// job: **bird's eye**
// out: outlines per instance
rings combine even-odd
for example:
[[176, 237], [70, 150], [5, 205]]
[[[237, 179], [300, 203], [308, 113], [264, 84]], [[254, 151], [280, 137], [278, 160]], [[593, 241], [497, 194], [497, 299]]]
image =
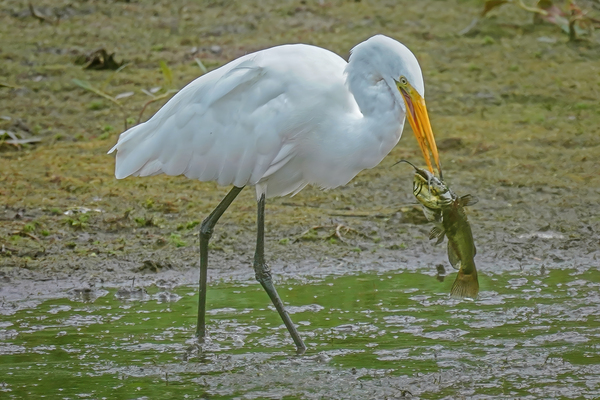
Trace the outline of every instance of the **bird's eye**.
[[399, 82], [403, 85], [407, 85], [408, 83], [407, 79], [403, 76], [401, 78], [400, 76]]

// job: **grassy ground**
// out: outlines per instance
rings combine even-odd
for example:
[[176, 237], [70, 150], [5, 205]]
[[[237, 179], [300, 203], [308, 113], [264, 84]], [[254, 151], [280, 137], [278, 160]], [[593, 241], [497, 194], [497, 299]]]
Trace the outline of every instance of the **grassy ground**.
[[[26, 269], [41, 272], [69, 274], [78, 269], [104, 271], [140, 269], [144, 260], [159, 260], [159, 266], [193, 266], [196, 259], [196, 226], [228, 190], [212, 184], [190, 181], [180, 177], [161, 177], [114, 180], [112, 157], [105, 154], [126, 125], [135, 122], [149, 97], [141, 91], [159, 87], [158, 95], [171, 88], [180, 88], [201, 74], [196, 58], [211, 70], [245, 53], [282, 43], [303, 42], [322, 46], [345, 56], [355, 44], [378, 32], [397, 38], [414, 51], [424, 71], [429, 113], [441, 150], [447, 180], [457, 192], [478, 194], [482, 201], [473, 210], [472, 219], [481, 257], [515, 256], [544, 258], [553, 247], [535, 254], [516, 243], [509, 253], [495, 242], [498, 233], [507, 238], [539, 230], [559, 231], [572, 241], [564, 244], [566, 251], [597, 246], [600, 221], [598, 215], [600, 141], [598, 103], [600, 88], [600, 48], [597, 37], [574, 43], [554, 25], [532, 24], [531, 14], [508, 5], [492, 12], [466, 35], [457, 35], [481, 11], [481, 1], [286, 1], [62, 2], [38, 1], [33, 4], [41, 18], [34, 18], [24, 2], [8, 0], [0, 3], [0, 129], [42, 141], [17, 147], [3, 142], [0, 148], [0, 272], [15, 275]], [[422, 249], [426, 230], [414, 225], [420, 221], [411, 204], [411, 170], [390, 165], [399, 158], [420, 159], [419, 150], [409, 132], [378, 168], [362, 173], [347, 187], [325, 192], [310, 188], [293, 198], [276, 199], [267, 206], [268, 246], [270, 259], [399, 257], [407, 247]], [[224, 219], [212, 245], [218, 258], [250, 261], [254, 231], [254, 200], [252, 190], [245, 190]], [[128, 65], [119, 72], [86, 70], [74, 63], [77, 56], [103, 47]], [[369, 237], [349, 233], [345, 244], [336, 239], [322, 240], [339, 221]], [[115, 103], [77, 86], [72, 79], [86, 81], [112, 96], [134, 92]], [[158, 64], [163, 60], [173, 72], [173, 83], [166, 82]], [[150, 105], [142, 118], [148, 118], [164, 101]], [[598, 14], [597, 2], [589, 2], [590, 12]], [[325, 230], [304, 232], [316, 225], [326, 225]], [[80, 206], [92, 210], [82, 214]]]

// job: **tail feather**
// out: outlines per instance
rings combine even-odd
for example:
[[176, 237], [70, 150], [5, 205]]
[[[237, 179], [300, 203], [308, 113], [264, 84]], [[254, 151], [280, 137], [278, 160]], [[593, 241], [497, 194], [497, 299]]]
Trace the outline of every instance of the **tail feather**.
[[155, 123], [148, 122], [137, 125], [122, 133], [117, 143], [109, 152], [109, 154], [117, 150], [115, 165], [115, 175], [118, 180], [133, 175], [140, 175], [140, 171], [149, 163], [152, 165], [145, 170], [152, 169], [149, 173], [141, 174], [142, 176], [151, 175], [162, 168], [163, 164], [157, 165], [156, 160], [161, 150], [167, 145], [173, 145], [174, 141], [170, 141], [166, 144], [162, 142], [158, 143], [149, 140], [154, 133]]
[[452, 286], [451, 291], [451, 296], [457, 298], [461, 298], [468, 297], [473, 299], [477, 297], [479, 290], [479, 286], [478, 281], [476, 269], [472, 271], [474, 272], [468, 274], [461, 270], [458, 271], [457, 277]]

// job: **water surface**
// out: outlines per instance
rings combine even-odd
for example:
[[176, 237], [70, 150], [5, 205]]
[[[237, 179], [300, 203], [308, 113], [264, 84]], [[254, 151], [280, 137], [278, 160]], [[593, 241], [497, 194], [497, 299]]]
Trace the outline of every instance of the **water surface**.
[[2, 303], [0, 329], [0, 398], [208, 398], [212, 399], [255, 398], [403, 398], [447, 399], [461, 397], [477, 399], [500, 398], [542, 399], [600, 397], [600, 275], [598, 271], [542, 270], [538, 273], [515, 272], [481, 277], [482, 293], [477, 301], [451, 299], [448, 295], [454, 274], [439, 283], [435, 276], [414, 272], [346, 276], [303, 282], [285, 281], [278, 288], [309, 349], [304, 357], [295, 356], [293, 344], [268, 298], [257, 283], [224, 283], [211, 287], [208, 294], [210, 339], [201, 351], [194, 344], [196, 287], [97, 288], [68, 291], [64, 298], [45, 300], [31, 298], [17, 303]]

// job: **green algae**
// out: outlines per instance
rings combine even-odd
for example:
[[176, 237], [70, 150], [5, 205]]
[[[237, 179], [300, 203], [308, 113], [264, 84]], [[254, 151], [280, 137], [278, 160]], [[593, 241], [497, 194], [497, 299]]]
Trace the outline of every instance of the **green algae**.
[[120, 398], [203, 396], [215, 399], [248, 398], [355, 398], [369, 392], [392, 397], [405, 390], [415, 398], [439, 399], [459, 396], [497, 398], [515, 397], [538, 398], [587, 398], [597, 396], [600, 382], [597, 374], [600, 325], [597, 271], [556, 270], [549, 273], [508, 273], [483, 277], [481, 297], [475, 301], [459, 301], [448, 297], [451, 280], [442, 282], [422, 273], [371, 274], [330, 278], [303, 284], [289, 280], [280, 285], [280, 292], [309, 347], [307, 354], [297, 358], [286, 330], [259, 284], [220, 284], [209, 288], [209, 339], [201, 353], [194, 350], [196, 288], [165, 288], [152, 286], [141, 289], [92, 287], [87, 293], [71, 291], [63, 298], [24, 301], [4, 305], [0, 351], [1, 390], [7, 398], [41, 397], [54, 398]]
[[[556, 210], [568, 203], [578, 214], [577, 220], [563, 221], [559, 227], [566, 231], [578, 230], [578, 221], [599, 222], [587, 211], [598, 195], [599, 175], [593, 171], [600, 156], [599, 115], [593, 108], [598, 88], [600, 49], [594, 41], [571, 43], [551, 25], [533, 24], [526, 14], [510, 7], [497, 9], [466, 36], [457, 35], [458, 27], [466, 26], [480, 10], [480, 3], [465, 1], [403, 3], [395, 7], [385, 2], [330, 2], [322, 6], [309, 2], [298, 4], [274, 2], [196, 2], [178, 6], [152, 3], [90, 2], [59, 7], [43, 1], [34, 6], [47, 16], [60, 15], [60, 24], [39, 23], [20, 2], [7, 1], [2, 6], [0, 73], [11, 86], [0, 87], [1, 112], [0, 129], [20, 131], [43, 138], [41, 145], [22, 145], [20, 150], [4, 145], [0, 170], [0, 190], [5, 208], [0, 234], [3, 241], [33, 219], [46, 225], [47, 236], [26, 237], [28, 250], [3, 253], [2, 265], [39, 269], [54, 264], [70, 239], [58, 241], [57, 237], [73, 236], [49, 210], [83, 207], [103, 210], [70, 227], [84, 230], [101, 242], [125, 241], [128, 249], [138, 248], [139, 239], [131, 240], [137, 221], [153, 221], [142, 234], [168, 241], [181, 225], [202, 219], [226, 192], [211, 184], [201, 184], [180, 178], [112, 179], [112, 159], [104, 154], [114, 142], [126, 118], [131, 124], [149, 98], [140, 91], [155, 88], [180, 87], [203, 73], [195, 59], [212, 69], [246, 52], [281, 43], [307, 41], [346, 55], [353, 44], [375, 33], [385, 33], [405, 42], [419, 57], [427, 85], [427, 102], [450, 184], [486, 197], [487, 205], [501, 199], [512, 205], [509, 211], [494, 206], [493, 217], [487, 211], [477, 216], [489, 230], [498, 220], [518, 222], [526, 203], [540, 203], [540, 192], [548, 188], [556, 193], [546, 206]], [[419, 160], [418, 147], [408, 133], [380, 167], [360, 174], [349, 186], [327, 193], [310, 188], [297, 195], [292, 209], [287, 199], [274, 200], [268, 206], [267, 224], [276, 241], [302, 233], [313, 226], [329, 224], [331, 214], [391, 214], [411, 200], [406, 170], [386, 167], [400, 158]], [[102, 45], [129, 64], [118, 72], [85, 70], [74, 63], [75, 55], [95, 50]], [[251, 190], [247, 190], [225, 218], [236, 226], [233, 236], [247, 242], [245, 231], [253, 226]], [[121, 107], [73, 84], [73, 78], [88, 82], [113, 96], [133, 91], [134, 95], [120, 99]], [[342, 217], [341, 222], [369, 235], [373, 223]], [[118, 250], [109, 244], [96, 253], [101, 258]], [[12, 220], [20, 208], [28, 211], [24, 222]], [[321, 240], [308, 245], [320, 252], [329, 250]], [[539, 227], [544, 221], [531, 214], [528, 224]], [[145, 201], [164, 205], [144, 211]], [[152, 113], [161, 105], [155, 102], [148, 107]], [[131, 215], [122, 219], [124, 210], [131, 210]]]

